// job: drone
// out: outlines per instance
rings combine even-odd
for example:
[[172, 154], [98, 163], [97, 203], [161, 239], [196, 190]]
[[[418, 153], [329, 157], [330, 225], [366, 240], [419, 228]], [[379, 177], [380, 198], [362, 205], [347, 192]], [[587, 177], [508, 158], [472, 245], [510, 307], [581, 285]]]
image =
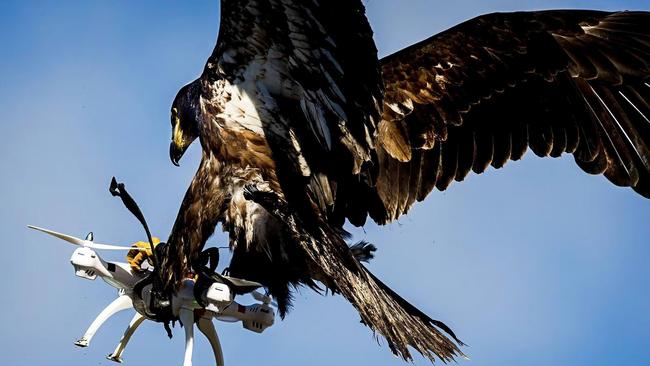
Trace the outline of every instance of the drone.
[[[194, 340], [194, 323], [210, 343], [217, 366], [225, 366], [224, 359], [219, 338], [212, 320], [215, 319], [226, 322], [242, 322], [244, 329], [260, 334], [274, 323], [275, 313], [273, 306], [277, 306], [271, 297], [257, 290], [263, 286], [259, 283], [218, 274], [219, 281], [212, 283], [204, 288], [198, 287], [196, 278], [187, 278], [171, 297], [171, 308], [174, 318], [180, 320], [185, 332], [185, 350], [183, 366], [191, 366]], [[94, 280], [99, 277], [111, 286], [118, 290], [118, 297], [99, 313], [83, 335], [74, 344], [80, 347], [88, 347], [95, 334], [106, 321], [118, 312], [129, 309], [134, 309], [135, 313], [113, 352], [108, 355], [106, 359], [119, 363], [123, 362], [122, 355], [130, 339], [139, 326], [146, 320], [156, 321], [150, 309], [152, 290], [152, 285], [139, 286], [154, 268], [141, 273], [132, 270], [128, 263], [106, 261], [99, 256], [96, 250], [145, 250], [147, 249], [95, 243], [92, 231], [83, 239], [42, 228], [30, 225], [28, 227], [56, 237], [77, 246], [70, 259], [76, 276], [89, 280]], [[250, 294], [258, 303], [246, 306], [237, 303], [234, 299], [237, 294]]]

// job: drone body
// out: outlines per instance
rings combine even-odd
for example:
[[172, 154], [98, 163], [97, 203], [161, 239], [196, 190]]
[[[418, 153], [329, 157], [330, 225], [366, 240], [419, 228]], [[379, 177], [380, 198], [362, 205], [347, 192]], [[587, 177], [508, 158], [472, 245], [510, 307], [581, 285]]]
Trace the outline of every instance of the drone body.
[[[75, 270], [75, 275], [92, 281], [99, 277], [118, 291], [118, 297], [105, 308], [92, 323], [81, 338], [74, 343], [80, 347], [88, 347], [95, 334], [106, 321], [118, 312], [131, 309], [136, 311], [114, 351], [106, 358], [117, 363], [122, 363], [122, 355], [131, 337], [144, 320], [157, 320], [151, 317], [150, 300], [151, 284], [144, 286], [140, 292], [136, 290], [138, 283], [148, 276], [144, 273], [134, 273], [127, 263], [104, 261], [95, 250], [132, 250], [133, 248], [94, 243], [92, 232], [84, 240], [38, 227], [30, 226], [28, 227], [51, 235], [79, 246], [72, 254], [70, 261]], [[203, 305], [198, 303], [194, 293], [195, 279], [185, 279], [183, 286], [171, 297], [174, 316], [179, 319], [184, 326], [185, 334], [185, 353], [183, 366], [191, 366], [194, 340], [193, 326], [194, 322], [206, 337], [211, 345], [217, 366], [224, 366], [224, 358], [219, 339], [212, 321], [214, 319], [230, 322], [242, 322], [244, 328], [259, 334], [274, 324], [275, 313], [271, 305], [272, 299], [251, 289], [254, 298], [261, 303], [248, 306], [241, 305], [234, 301], [234, 292], [227, 283], [214, 283], [202, 293]], [[259, 287], [259, 285], [248, 283], [251, 288]]]

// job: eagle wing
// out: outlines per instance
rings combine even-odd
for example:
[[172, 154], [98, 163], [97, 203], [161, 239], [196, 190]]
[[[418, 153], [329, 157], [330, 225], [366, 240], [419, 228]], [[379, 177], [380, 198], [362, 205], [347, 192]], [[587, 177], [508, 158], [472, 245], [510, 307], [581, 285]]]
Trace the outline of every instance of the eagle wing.
[[[233, 256], [228, 268], [232, 276], [262, 283], [277, 300], [279, 313], [282, 317], [291, 303], [290, 287], [301, 285], [315, 287], [315, 280], [348, 299], [359, 312], [364, 324], [385, 337], [392, 351], [405, 359], [411, 359], [410, 346], [432, 360], [436, 357], [446, 361], [461, 353], [455, 337], [449, 328], [425, 315], [373, 277], [356, 259], [346, 243], [340, 220], [367, 202], [357, 191], [375, 197], [377, 211], [382, 207], [370, 183], [374, 166], [376, 126], [380, 117], [383, 86], [377, 53], [362, 2], [358, 0], [289, 0], [239, 1], [221, 1], [221, 27], [217, 44], [200, 78], [179, 92], [177, 108], [172, 109], [174, 131], [197, 131], [203, 150], [201, 165], [184, 199], [169, 239], [162, 266], [166, 288], [173, 290], [191, 267], [218, 222], [229, 233]], [[196, 128], [179, 124], [194, 117], [200, 122]], [[171, 143], [180, 146], [185, 138], [177, 138]]]
[[[237, 119], [237, 114], [257, 115], [259, 119], [238, 120], [237, 136], [262, 136], [273, 162], [272, 170], [283, 194], [296, 208], [305, 203], [301, 214], [309, 215], [314, 207], [317, 215], [324, 215], [341, 224], [345, 218], [366, 216], [368, 211], [365, 207], [358, 214], [360, 204], [353, 199], [363, 197], [380, 216], [383, 206], [372, 188], [366, 183], [372, 181], [368, 168], [375, 160], [376, 128], [381, 116], [383, 91], [381, 70], [371, 28], [365, 15], [365, 8], [360, 0], [299, 1], [271, 0], [250, 2], [222, 1], [220, 31], [217, 44], [207, 63], [201, 78], [203, 89], [216, 89], [215, 84], [225, 80], [237, 90], [238, 98], [242, 93], [252, 100], [251, 106], [241, 106], [224, 114], [226, 118]], [[260, 145], [250, 142], [237, 152], [223, 147], [219, 153], [222, 158], [240, 159], [252, 155], [246, 152]], [[248, 159], [242, 165], [259, 166], [265, 164]], [[203, 98], [210, 100], [216, 97], [206, 90]], [[246, 109], [255, 109], [253, 114]]]
[[[228, 193], [226, 199], [240, 197], [233, 187], [200, 188], [207, 181], [217, 181], [222, 185], [232, 181], [226, 178], [208, 179], [208, 175], [223, 174], [225, 169], [219, 169], [214, 165], [223, 164], [230, 171], [257, 169], [261, 178], [304, 216], [324, 216], [336, 197], [336, 177], [350, 178], [361, 171], [363, 164], [373, 159], [375, 127], [379, 120], [383, 87], [377, 52], [363, 4], [359, 0], [299, 1], [282, 0], [252, 1], [221, 1], [220, 29], [217, 43], [199, 79], [178, 93], [195, 93], [199, 95], [178, 95], [177, 100], [190, 100], [191, 115], [200, 120], [197, 130], [204, 154], [202, 164], [183, 202], [170, 237], [178, 253], [165, 262], [176, 280], [201, 250], [212, 231], [195, 230], [199, 227], [214, 227], [225, 215], [222, 210], [208, 211], [204, 207], [205, 196], [220, 190]], [[237, 228], [227, 224], [223, 227], [234, 232]], [[233, 218], [230, 222], [240, 223], [239, 219]]]
[[[364, 161], [368, 161], [374, 144], [375, 126], [379, 120], [383, 87], [376, 49], [371, 28], [365, 16], [365, 9], [360, 1], [339, 0], [321, 1], [310, 0], [304, 1], [272, 0], [268, 1], [222, 1], [221, 28], [218, 41], [201, 78], [207, 82], [226, 79], [241, 89], [256, 89], [256, 109], [265, 109], [283, 114], [265, 116], [274, 122], [260, 121], [268, 139], [281, 138], [274, 147], [284, 151], [299, 150], [291, 156], [294, 166], [299, 166], [298, 159], [305, 159], [309, 166], [298, 167], [305, 176], [318, 171], [331, 169], [331, 165], [359, 172]], [[335, 155], [346, 161], [332, 164], [330, 159]], [[262, 106], [263, 101], [273, 104]]]
[[203, 160], [183, 203], [169, 240], [168, 252], [162, 264], [167, 285], [178, 283], [219, 221], [230, 234], [234, 254], [229, 267], [233, 275], [262, 283], [277, 297], [282, 315], [290, 301], [289, 285], [313, 285], [315, 279], [347, 298], [359, 312], [364, 323], [386, 338], [393, 352], [410, 360], [410, 346], [433, 361], [436, 356], [446, 362], [461, 354], [455, 337], [444, 324], [431, 320], [379, 281], [356, 261], [345, 242], [342, 227], [345, 218], [358, 225], [368, 216], [381, 223], [396, 218], [435, 187], [442, 190], [454, 179], [460, 180], [470, 171], [483, 172], [489, 164], [500, 167], [509, 159], [519, 159], [528, 146], [542, 156], [573, 152], [583, 170], [605, 173], [614, 183], [631, 186], [648, 196], [648, 72], [649, 43], [646, 14], [569, 11], [488, 15], [472, 20], [379, 62], [361, 0], [292, 0], [239, 1], [222, 1], [219, 41], [202, 74], [189, 90], [200, 90], [198, 101], [190, 103], [193, 116], [200, 116], [199, 136], [203, 149]]
[[650, 194], [650, 12], [622, 12], [614, 13], [560, 10], [552, 11], [489, 14], [475, 18], [381, 60], [386, 91], [382, 118], [378, 130], [379, 175], [375, 187], [385, 206], [385, 216], [374, 217], [381, 223], [394, 219], [407, 211], [414, 202], [423, 200], [433, 189], [444, 190], [455, 180], [460, 182], [472, 171], [480, 174], [490, 166], [501, 169], [507, 161], [520, 159], [529, 147], [539, 157], [558, 157], [564, 153], [572, 153], [579, 167], [590, 174], [603, 174], [616, 185], [630, 187], [647, 198]]

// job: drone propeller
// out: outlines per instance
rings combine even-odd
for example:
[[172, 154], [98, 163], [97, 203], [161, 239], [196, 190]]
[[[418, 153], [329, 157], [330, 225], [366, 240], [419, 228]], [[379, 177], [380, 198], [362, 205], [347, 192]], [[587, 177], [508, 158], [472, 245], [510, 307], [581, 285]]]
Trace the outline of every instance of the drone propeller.
[[266, 295], [256, 290], [251, 292], [251, 294], [256, 301], [259, 301], [267, 305], [271, 305], [277, 308], [278, 304], [274, 301], [270, 295]]
[[112, 245], [108, 244], [103, 244], [91, 242], [93, 234], [91, 233], [86, 237], [90, 240], [86, 240], [42, 228], [30, 225], [27, 227], [51, 235], [68, 242], [74, 245], [95, 249], [104, 250], [139, 250], [143, 251], [147, 248], [139, 248], [119, 246]]

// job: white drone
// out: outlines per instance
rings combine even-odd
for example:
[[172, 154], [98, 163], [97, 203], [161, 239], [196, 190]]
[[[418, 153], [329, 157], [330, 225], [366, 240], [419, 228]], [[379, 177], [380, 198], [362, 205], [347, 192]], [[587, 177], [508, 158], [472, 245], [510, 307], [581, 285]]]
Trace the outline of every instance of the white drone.
[[[273, 324], [275, 314], [271, 297], [253, 290], [262, 286], [257, 283], [224, 277], [236, 283], [246, 286], [251, 294], [259, 303], [248, 306], [243, 306], [234, 301], [235, 290], [225, 283], [213, 283], [199, 295], [205, 306], [200, 305], [195, 298], [193, 279], [186, 279], [178, 291], [171, 296], [171, 304], [173, 315], [179, 319], [184, 326], [185, 334], [185, 352], [183, 366], [192, 366], [193, 338], [193, 323], [197, 324], [198, 328], [208, 339], [212, 348], [217, 366], [224, 366], [224, 361], [221, 346], [212, 319], [230, 322], [242, 321], [244, 328], [257, 333], [261, 333]], [[148, 274], [133, 272], [127, 263], [104, 261], [94, 250], [131, 250], [136, 248], [94, 243], [92, 232], [87, 235], [86, 240], [33, 226], [28, 227], [51, 235], [78, 246], [72, 255], [71, 260], [76, 276], [95, 281], [97, 275], [110, 285], [118, 289], [118, 297], [101, 312], [83, 335], [75, 344], [80, 347], [87, 347], [95, 334], [105, 321], [118, 312], [133, 308], [136, 312], [114, 351], [106, 357], [110, 360], [121, 363], [124, 350], [132, 335], [144, 320], [151, 319], [148, 307], [152, 285], [144, 286], [140, 296], [134, 292], [134, 286]]]

